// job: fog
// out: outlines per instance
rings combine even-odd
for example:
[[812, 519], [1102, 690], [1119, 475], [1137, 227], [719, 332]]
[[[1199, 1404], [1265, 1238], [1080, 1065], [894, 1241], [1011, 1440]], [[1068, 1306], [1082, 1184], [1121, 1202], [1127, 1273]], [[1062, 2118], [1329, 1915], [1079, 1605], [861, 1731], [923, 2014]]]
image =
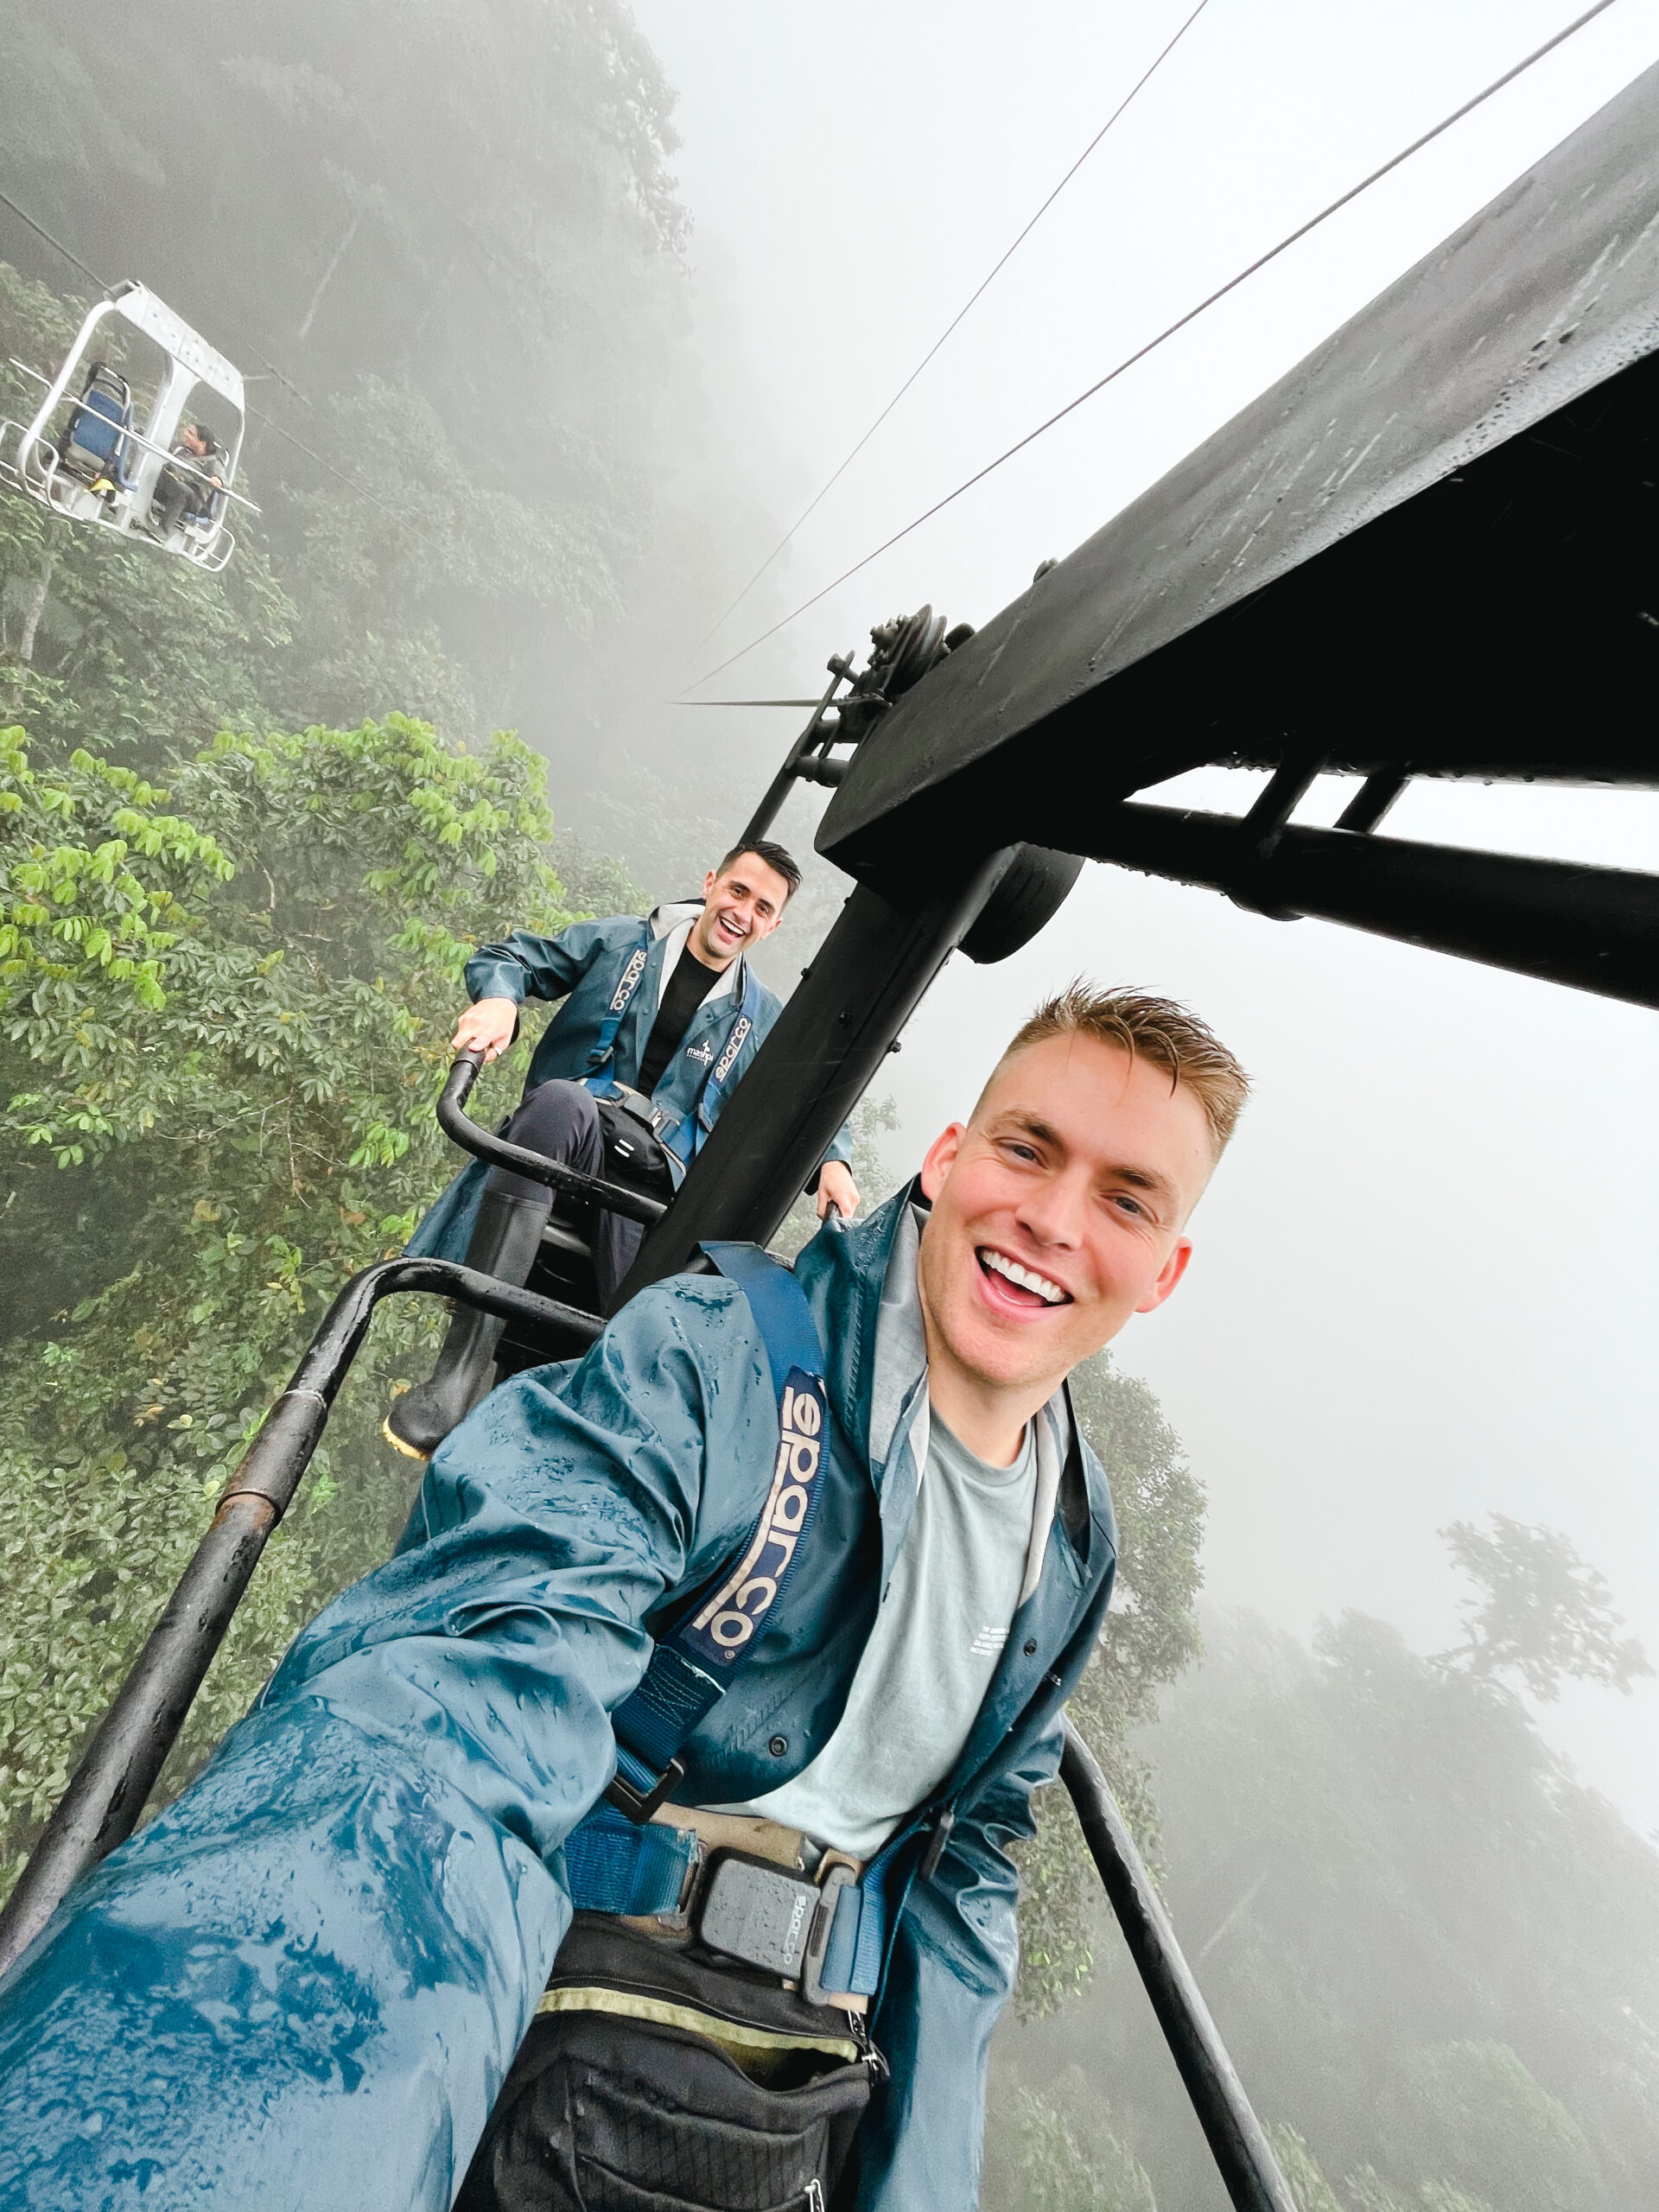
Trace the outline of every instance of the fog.
[[[1560, 27], [1563, 1], [1211, 1], [925, 372], [777, 555], [778, 545], [1193, 7], [710, 0], [480, 0], [469, 8], [163, 0], [141, 17], [108, 0], [0, 0], [10, 207], [0, 207], [0, 354], [66, 343], [92, 270], [142, 276], [250, 375], [245, 487], [264, 506], [220, 584], [47, 526], [0, 496], [0, 713], [90, 807], [83, 747], [168, 786], [236, 851], [232, 887], [189, 881], [182, 970], [224, 995], [200, 1034], [81, 978], [107, 1037], [143, 1034], [156, 1096], [86, 1107], [67, 1013], [0, 1030], [0, 1506], [20, 1567], [0, 1627], [29, 1661], [0, 1704], [0, 1884], [16, 1874], [57, 1784], [43, 1778], [100, 1710], [181, 1561], [202, 1495], [344, 1276], [399, 1240], [453, 1165], [426, 1112], [460, 986], [410, 920], [477, 942], [555, 898], [578, 910], [686, 892], [746, 819], [802, 716], [686, 702], [817, 695], [826, 659], [921, 602], [979, 625], [1158, 478], [1659, 56], [1659, 0], [1624, 0], [919, 529], [913, 518]], [[1271, 923], [1212, 895], [1092, 865], [1042, 935], [997, 968], [950, 962], [877, 1081], [881, 1196], [971, 1102], [1007, 1035], [1039, 997], [1080, 974], [1170, 993], [1203, 1014], [1247, 1065], [1255, 1096], [1193, 1224], [1196, 1259], [1177, 1296], [1115, 1347], [1118, 1374], [1147, 1385], [1203, 1490], [1205, 1643], [1115, 1769], [1164, 1859], [1170, 1903], [1265, 2117], [1306, 2132], [1351, 2212], [1636, 2212], [1659, 2183], [1659, 1860], [1620, 1825], [1659, 1840], [1659, 1683], [1565, 1682], [1554, 1701], [1474, 1694], [1470, 1671], [1426, 1664], [1464, 1637], [1470, 1592], [1440, 1532], [1494, 1513], [1566, 1534], [1659, 1664], [1655, 1100], [1659, 1033], [1648, 1013], [1312, 921]], [[987, 2210], [1206, 2207], [1217, 2188], [1109, 1929], [1095, 1926], [1103, 1971], [1051, 2019], [1000, 2037]], [[306, 1518], [289, 1524], [193, 1716], [181, 1781], [331, 1591], [383, 1557], [415, 1479], [377, 1441], [385, 1402], [433, 1347], [388, 1311], [340, 1405]], [[1389, 818], [1400, 835], [1659, 871], [1659, 794], [1415, 784]], [[847, 887], [817, 860], [761, 967], [785, 990]], [[1263, 779], [1205, 770], [1159, 794], [1242, 812]], [[1442, 2146], [1411, 2172], [1365, 2176], [1450, 2114]], [[806, 855], [823, 795], [798, 789], [779, 832]], [[418, 896], [400, 874], [436, 819], [449, 824]], [[212, 742], [226, 728], [258, 754], [232, 791]], [[181, 53], [202, 98], [186, 130], [168, 105]], [[1324, 778], [1298, 819], [1334, 822], [1348, 789]]]
[[[1239, 1138], [1196, 1219], [1198, 1259], [1179, 1297], [1122, 1340], [1121, 1361], [1154, 1386], [1209, 1489], [1208, 1591], [1299, 1630], [1347, 1605], [1381, 1613], [1427, 1649], [1454, 1641], [1458, 1592], [1434, 1531], [1491, 1509], [1562, 1529], [1609, 1574], [1630, 1624], [1659, 1653], [1659, 1510], [1653, 1484], [1656, 1172], [1651, 1132], [1659, 1039], [1646, 1013], [1313, 922], [1273, 924], [1201, 892], [1090, 867], [1062, 914], [1020, 956], [989, 971], [952, 963], [883, 1077], [903, 1116], [895, 1169], [970, 1101], [1003, 1036], [1039, 995], [1079, 971], [1169, 990], [1201, 1010], [1242, 1055], [1258, 1087]], [[695, 220], [693, 268], [743, 337], [743, 409], [791, 523], [1189, 10], [1184, 8], [844, 6], [827, 22], [804, 10], [642, 0], [638, 14], [679, 94], [677, 175]], [[1550, 6], [1235, 9], [1214, 1], [787, 550], [781, 613], [816, 591], [1205, 293], [1540, 42], [1564, 19]], [[1659, 8], [1613, 9], [976, 491], [703, 689], [729, 697], [814, 690], [822, 662], [887, 613], [925, 601], [980, 622], [1022, 588], [1038, 559], [1070, 550], [1659, 55]], [[1413, 786], [1389, 821], [1400, 834], [1650, 868], [1659, 862], [1659, 799], [1649, 794]], [[1624, 1698], [1572, 1688], [1541, 1716], [1549, 1736], [1642, 1827], [1659, 1827], [1659, 1684]], [[775, 619], [757, 592], [684, 672], [700, 676]], [[1181, 784], [1200, 803], [1242, 810], [1255, 779], [1210, 771]], [[716, 713], [686, 715], [685, 747], [715, 755], [729, 726]], [[1298, 818], [1334, 820], [1341, 780], [1325, 779]]]

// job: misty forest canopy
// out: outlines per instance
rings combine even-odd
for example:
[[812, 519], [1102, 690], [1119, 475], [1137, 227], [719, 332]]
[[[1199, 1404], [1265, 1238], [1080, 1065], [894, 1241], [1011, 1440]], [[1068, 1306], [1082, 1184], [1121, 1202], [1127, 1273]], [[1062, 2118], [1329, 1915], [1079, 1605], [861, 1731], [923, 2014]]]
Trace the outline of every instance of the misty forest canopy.
[[[1638, 2212], [1659, 2199], [1659, 1857], [1542, 1744], [1518, 1690], [1605, 1679], [1610, 1635], [1618, 1666], [1643, 1663], [1615, 1635], [1604, 1593], [1564, 1538], [1495, 1516], [1484, 1530], [1458, 1523], [1443, 1534], [1469, 1586], [1469, 1637], [1455, 1649], [1424, 1658], [1385, 1623], [1352, 1613], [1322, 1626], [1310, 1651], [1251, 1614], [1207, 1616], [1203, 1660], [1164, 1695], [1157, 1727], [1142, 1734], [1162, 1827], [1166, 1894], [1214, 2015], [1274, 2137], [1303, 2212]], [[1145, 2003], [1121, 1949], [1102, 1935], [1108, 1965], [1072, 2006], [1013, 2043], [1003, 2069], [987, 2212], [1036, 2206], [1119, 2212], [1196, 2212], [1223, 2201], [1166, 2057], [1147, 2031]], [[1511, 1625], [1544, 1590], [1554, 1594], [1519, 1638]]]
[[[653, 616], [654, 575], [678, 528], [651, 430], [676, 327], [684, 221], [663, 170], [668, 95], [620, 10], [359, 10], [340, 40], [321, 36], [321, 19], [174, 7], [161, 25], [229, 88], [181, 149], [164, 92], [177, 49], [99, 10], [97, 52], [13, 11], [35, 97], [11, 86], [31, 205], [54, 230], [140, 264], [162, 293], [255, 364], [280, 359], [315, 404], [300, 431], [372, 490], [362, 496], [257, 435], [245, 480], [265, 510], [222, 579], [0, 501], [0, 818], [5, 1390], [0, 1437], [8, 1601], [0, 1677], [0, 1862], [9, 1880], [179, 1570], [243, 1444], [341, 1281], [401, 1244], [453, 1165], [432, 1116], [467, 950], [480, 940], [640, 900], [620, 866], [565, 847], [553, 866], [543, 760], [488, 721], [554, 686], [562, 715]], [[385, 1554], [409, 1505], [412, 1476], [377, 1440], [389, 1394], [429, 1362], [439, 1317], [416, 1302], [382, 1312], [296, 1511], [284, 1523], [193, 1717], [166, 1786], [177, 1787], [324, 1599]], [[1102, 1367], [1086, 1387], [1090, 1426], [1112, 1430], [1138, 1607], [1122, 1615], [1089, 1692], [1096, 1738], [1146, 1812], [1122, 1738], [1190, 1652], [1201, 1501], [1175, 1441], [1144, 1392]], [[1052, 1994], [1087, 1967], [1076, 1834], [1052, 1823], [1034, 1869], [1031, 1987]], [[0, 342], [22, 359], [56, 361], [81, 309], [25, 237], [29, 270], [0, 265]], [[652, 894], [681, 889], [710, 825], [681, 817], [632, 840], [663, 867]], [[531, 1033], [480, 1092], [486, 1118], [508, 1104], [528, 1062]], [[868, 1192], [886, 1188], [871, 1107], [857, 1169]], [[340, 201], [321, 272], [312, 189]], [[279, 218], [268, 189], [275, 168], [299, 179]], [[265, 383], [254, 404], [281, 410], [284, 386]]]
[[[245, 371], [251, 404], [373, 495], [365, 497], [258, 420], [250, 423], [246, 489], [266, 510], [265, 546], [289, 601], [266, 611], [263, 701], [283, 722], [342, 721], [393, 705], [476, 738], [497, 725], [607, 736], [618, 683], [661, 693], [658, 662], [685, 645], [672, 626], [711, 619], [728, 571], [708, 519], [685, 506], [675, 480], [696, 385], [686, 356], [688, 223], [668, 171], [671, 96], [626, 7], [610, 0], [492, 0], [491, 6], [309, 0], [276, 11], [247, 0], [161, 0], [139, 10], [99, 0], [3, 0], [0, 27], [9, 60], [0, 96], [12, 194], [106, 281], [138, 274]], [[8, 213], [0, 213], [9, 259], [59, 290], [86, 283]], [[67, 651], [70, 610], [45, 626], [35, 657], [53, 674]], [[202, 696], [189, 734], [212, 734], [214, 700]], [[157, 636], [141, 594], [141, 633]]]
[[[9, 190], [105, 277], [141, 276], [250, 376], [250, 400], [353, 482], [254, 421], [241, 482], [263, 509], [221, 579], [0, 498], [0, 1886], [7, 1885], [188, 1554], [242, 1446], [345, 1277], [398, 1247], [451, 1168], [432, 1116], [467, 950], [482, 938], [683, 891], [749, 794], [664, 781], [625, 738], [630, 703], [668, 691], [692, 641], [742, 579], [742, 458], [721, 443], [690, 360], [686, 216], [670, 175], [671, 94], [620, 0], [398, 1], [0, 3]], [[1566, 1539], [1495, 1517], [1446, 1532], [1471, 1592], [1459, 1646], [1424, 1660], [1381, 1624], [1344, 1619], [1309, 1654], [1250, 1624], [1217, 1623], [1195, 1671], [1203, 1492], [1149, 1392], [1101, 1359], [1075, 1379], [1077, 1410], [1111, 1475], [1123, 1535], [1122, 1592], [1075, 1707], [1152, 1856], [1306, 2212], [1618, 2212], [1659, 2200], [1659, 1859], [1545, 1752], [1523, 1704], [1574, 1678], [1624, 1688], [1645, 1663]], [[1201, 2207], [1214, 2183], [1125, 1974], [1066, 1804], [1052, 1792], [1025, 1864], [1023, 2033], [1007, 2039], [987, 2212]], [[395, 1539], [415, 1478], [377, 1439], [390, 1392], [425, 1370], [442, 1319], [424, 1300], [383, 1307], [302, 1496], [270, 1549], [164, 1782], [175, 1789], [257, 1688], [301, 1622]], [[0, 209], [0, 354], [54, 366], [86, 303], [86, 283]], [[534, 1033], [484, 1080], [474, 1110], [488, 1120], [517, 1093]], [[890, 1186], [871, 1106], [855, 1167], [868, 1198]], [[577, 798], [619, 860], [554, 836]]]

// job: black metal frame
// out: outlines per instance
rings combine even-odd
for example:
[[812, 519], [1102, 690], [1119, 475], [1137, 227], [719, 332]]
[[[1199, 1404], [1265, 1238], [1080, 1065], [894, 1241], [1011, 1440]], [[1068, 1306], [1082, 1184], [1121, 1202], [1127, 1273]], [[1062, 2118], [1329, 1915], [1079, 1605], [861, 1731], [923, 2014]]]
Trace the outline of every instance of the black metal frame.
[[525, 1325], [590, 1342], [601, 1329], [598, 1319], [448, 1262], [405, 1258], [380, 1263], [353, 1276], [336, 1298], [219, 1502], [214, 1516], [159, 1620], [96, 1732], [0, 1915], [0, 1977], [45, 1927], [76, 1879], [130, 1835], [274, 1529], [288, 1509], [319, 1442], [339, 1389], [365, 1338], [376, 1306], [385, 1295], [410, 1291], [448, 1297]]
[[1624, 870], [1376, 836], [1370, 827], [1405, 786], [1403, 775], [1383, 772], [1368, 780], [1335, 829], [1289, 824], [1288, 809], [1265, 836], [1254, 811], [1242, 819], [1138, 803], [1120, 804], [1071, 834], [1090, 857], [1223, 892], [1241, 906], [1281, 920], [1313, 916], [1499, 968], [1650, 1007], [1659, 1007], [1659, 877]]

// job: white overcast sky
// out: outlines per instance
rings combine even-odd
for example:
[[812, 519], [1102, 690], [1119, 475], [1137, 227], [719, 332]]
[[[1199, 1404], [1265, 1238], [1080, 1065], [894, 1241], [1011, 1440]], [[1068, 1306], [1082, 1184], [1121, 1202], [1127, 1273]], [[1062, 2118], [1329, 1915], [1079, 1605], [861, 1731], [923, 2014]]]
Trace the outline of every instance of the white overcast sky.
[[[1653, 1015], [1314, 923], [1269, 924], [1208, 894], [1091, 868], [1056, 923], [1012, 963], [987, 971], [953, 962], [887, 1069], [910, 1155], [970, 1098], [1001, 1040], [1040, 992], [1080, 970], [1173, 991], [1205, 1014], [1247, 1060], [1259, 1097], [1195, 1225], [1199, 1252], [1179, 1297], [1121, 1340], [1120, 1358], [1154, 1386], [1210, 1491], [1209, 1591], [1306, 1632], [1319, 1614], [1356, 1605], [1397, 1622], [1422, 1649], [1453, 1640], [1457, 1591], [1434, 1531], [1490, 1508], [1564, 1529], [1599, 1567], [1659, 1664], [1655, 1101], [1659, 1030]], [[708, 370], [773, 512], [791, 522], [1185, 16], [1192, 0], [1010, 5], [915, 0], [635, 0], [675, 88]], [[789, 550], [778, 598], [757, 592], [687, 679], [825, 583], [1233, 272], [1571, 19], [1570, 0], [1211, 0], [1199, 21]], [[921, 601], [982, 622], [1023, 587], [1039, 557], [1067, 552], [1659, 56], [1659, 0], [1618, 0], [1602, 17], [1020, 458], [719, 679], [717, 696], [818, 690], [824, 657]], [[1599, 792], [1417, 788], [1391, 817], [1391, 830], [1659, 869], [1659, 800]], [[1586, 1691], [1543, 1715], [1548, 1733], [1644, 1827], [1659, 1827], [1659, 1685], [1627, 1700]], [[1332, 819], [1339, 799], [1322, 787], [1301, 817]]]

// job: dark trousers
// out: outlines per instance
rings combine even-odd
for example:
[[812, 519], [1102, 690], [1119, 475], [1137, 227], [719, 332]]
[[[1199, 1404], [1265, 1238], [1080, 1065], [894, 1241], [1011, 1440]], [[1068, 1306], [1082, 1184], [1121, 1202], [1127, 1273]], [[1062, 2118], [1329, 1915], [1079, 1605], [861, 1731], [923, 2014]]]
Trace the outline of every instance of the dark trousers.
[[[506, 1124], [505, 1135], [512, 1141], [589, 1175], [602, 1176], [607, 1173], [605, 1141], [600, 1114], [592, 1095], [580, 1084], [553, 1079], [528, 1092]], [[617, 1287], [627, 1272], [644, 1237], [644, 1225], [601, 1211], [595, 1218], [592, 1240], [594, 1263], [601, 1304], [607, 1308]], [[512, 1196], [531, 1199], [546, 1195], [547, 1187], [497, 1166], [490, 1171], [486, 1186]], [[612, 1179], [631, 1180], [619, 1173]]]
[[149, 519], [165, 533], [170, 533], [184, 519], [195, 495], [195, 487], [175, 472], [164, 469], [158, 477], [151, 495], [149, 508]]

